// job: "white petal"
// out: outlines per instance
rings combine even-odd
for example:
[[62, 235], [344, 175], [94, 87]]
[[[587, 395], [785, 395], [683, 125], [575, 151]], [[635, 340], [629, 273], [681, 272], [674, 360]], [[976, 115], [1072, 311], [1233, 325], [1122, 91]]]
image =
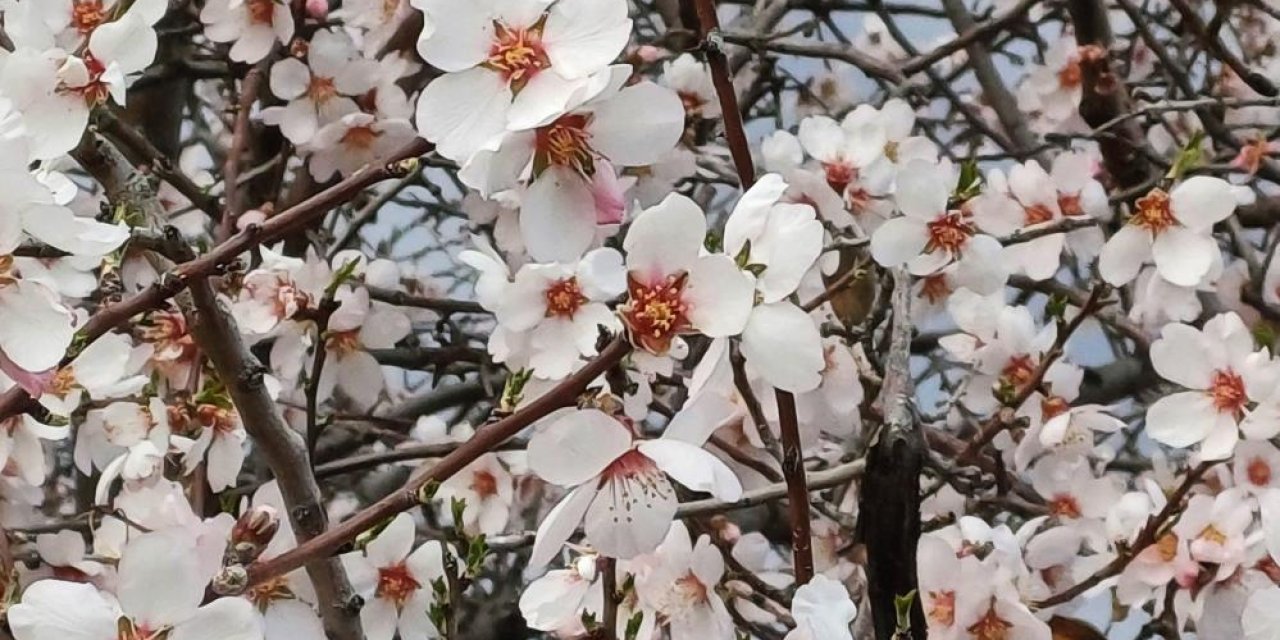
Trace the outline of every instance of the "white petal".
[[568, 78], [584, 77], [604, 67], [620, 54], [630, 35], [631, 22], [627, 17], [627, 3], [592, 0], [559, 0], [550, 10], [543, 33], [543, 44], [556, 72]]
[[366, 558], [373, 567], [378, 568], [390, 566], [404, 561], [412, 549], [415, 538], [415, 525], [412, 517], [406, 513], [400, 513], [365, 548]]
[[100, 61], [109, 61], [117, 63], [125, 74], [142, 71], [151, 64], [155, 57], [158, 44], [156, 33], [139, 13], [128, 12], [120, 19], [100, 25], [94, 29], [89, 41], [89, 49]]
[[577, 174], [567, 169], [552, 167], [543, 172], [526, 191], [522, 204], [520, 226], [528, 252], [536, 260], [546, 262], [576, 262], [593, 241], [596, 234], [595, 200], [586, 182]]
[[1125, 225], [1108, 240], [1099, 255], [1098, 272], [1106, 282], [1115, 286], [1120, 286], [1128, 283], [1136, 277], [1143, 264], [1151, 258], [1153, 241], [1149, 232], [1135, 225]]
[[642, 166], [656, 163], [662, 155], [672, 149], [683, 133], [685, 116], [683, 105], [674, 91], [651, 82], [642, 82], [623, 89], [611, 98], [600, 103], [594, 110], [594, 117], [590, 125], [593, 147], [617, 166]]
[[917, 219], [904, 217], [897, 217], [884, 222], [873, 234], [871, 240], [871, 252], [874, 259], [883, 266], [891, 267], [900, 265], [920, 255], [928, 241], [927, 227]]
[[22, 601], [8, 609], [7, 616], [16, 640], [46, 640], [52, 638], [71, 640], [103, 640], [115, 637], [118, 609], [101, 595], [93, 585], [55, 580], [40, 580], [30, 585], [22, 594]]
[[690, 305], [688, 316], [694, 327], [705, 335], [712, 337], [727, 337], [741, 332], [751, 312], [754, 294], [754, 286], [749, 276], [740, 271], [732, 259], [724, 255], [716, 254], [701, 257], [690, 272], [684, 298]]
[[1213, 429], [1217, 418], [1217, 412], [1209, 395], [1199, 392], [1184, 392], [1170, 395], [1159, 399], [1149, 407], [1146, 416], [1146, 434], [1154, 440], [1172, 447], [1188, 447], [1205, 439]]
[[1155, 237], [1152, 249], [1153, 258], [1161, 277], [1173, 284], [1186, 287], [1195, 287], [1209, 271], [1213, 263], [1214, 255], [1218, 250], [1217, 245], [1211, 237], [1202, 232], [1197, 232], [1187, 228], [1172, 226]]
[[898, 209], [905, 215], [920, 220], [930, 220], [945, 211], [952, 184], [948, 184], [948, 172], [936, 164], [923, 161], [911, 161], [898, 173], [895, 197]]
[[627, 266], [630, 271], [639, 274], [642, 279], [663, 278], [670, 274], [687, 270], [694, 264], [702, 248], [706, 232], [706, 221], [702, 211], [695, 202], [682, 194], [671, 193], [658, 204], [643, 211], [632, 223], [624, 241], [624, 247], [627, 253]]
[[289, 57], [273, 65], [270, 74], [270, 85], [272, 93], [283, 100], [293, 100], [303, 95], [309, 88], [311, 81], [311, 73], [307, 65], [295, 58]]
[[527, 453], [529, 468], [546, 481], [563, 486], [578, 485], [598, 475], [610, 464], [630, 448], [632, 438], [626, 428], [615, 419], [595, 408], [576, 411], [571, 410], [554, 414], [548, 423], [537, 431], [530, 440]]
[[628, 559], [654, 550], [666, 535], [678, 506], [674, 489], [655, 465], [652, 470], [635, 475], [620, 475], [605, 482], [584, 516], [584, 527], [588, 541], [605, 556]]
[[1191, 389], [1207, 389], [1211, 381], [1211, 372], [1209, 346], [1199, 330], [1181, 323], [1171, 323], [1164, 326], [1161, 337], [1152, 344], [1150, 351], [1151, 362], [1156, 372], [1166, 379]]
[[155, 627], [178, 623], [192, 615], [201, 602], [209, 576], [200, 576], [193, 542], [181, 528], [145, 534], [130, 541], [124, 551], [119, 567], [117, 593], [122, 608], [137, 621]]
[[1234, 212], [1237, 202], [1233, 193], [1231, 184], [1222, 179], [1203, 175], [1190, 177], [1175, 187], [1169, 195], [1171, 212], [1183, 224], [1196, 231], [1207, 231], [1216, 223], [1225, 219]]
[[494, 39], [493, 0], [478, 0], [461, 4], [447, 0], [415, 0], [414, 5], [424, 12], [424, 25], [417, 44], [418, 53], [431, 65], [447, 72], [463, 71], [479, 64], [488, 57], [490, 47]]
[[0, 288], [0, 349], [19, 367], [33, 373], [41, 372], [55, 367], [63, 357], [72, 340], [74, 330], [71, 313], [56, 300], [56, 295], [42, 285], [21, 280]]
[[741, 497], [742, 487], [736, 475], [720, 460], [700, 447], [672, 439], [662, 438], [641, 443], [638, 450], [651, 459], [666, 473], [678, 482], [691, 490], [709, 493], [718, 499], [728, 501], [735, 501]]
[[252, 604], [247, 599], [231, 597], [218, 599], [200, 608], [192, 617], [175, 627], [170, 636], [171, 640], [262, 640], [263, 634], [260, 619]]
[[579, 486], [564, 497], [544, 518], [537, 531], [528, 566], [532, 569], [542, 568], [559, 553], [563, 545], [574, 533], [597, 494], [597, 487], [593, 484]]
[[757, 306], [753, 311], [742, 336], [742, 351], [744, 356], [769, 384], [781, 389], [799, 393], [817, 388], [822, 379], [821, 372], [825, 365], [821, 336], [812, 319], [800, 308], [788, 301]]
[[447, 74], [431, 82], [423, 91], [418, 101], [415, 122], [419, 133], [428, 140], [436, 143], [440, 154], [456, 162], [465, 163], [471, 155], [482, 149], [496, 147], [499, 138], [505, 130], [507, 113], [512, 99], [510, 90], [499, 74], [483, 68], [476, 68], [464, 72]]

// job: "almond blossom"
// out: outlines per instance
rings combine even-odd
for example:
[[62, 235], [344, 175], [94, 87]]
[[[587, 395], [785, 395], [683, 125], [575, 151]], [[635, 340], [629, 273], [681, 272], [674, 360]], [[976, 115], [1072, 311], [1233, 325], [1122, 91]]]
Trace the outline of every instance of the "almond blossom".
[[1099, 273], [1104, 280], [1115, 285], [1122, 285], [1134, 279], [1144, 263], [1153, 261], [1161, 277], [1176, 285], [1195, 287], [1210, 270], [1214, 262], [1220, 260], [1220, 254], [1210, 233], [1212, 226], [1230, 216], [1237, 205], [1230, 183], [1220, 179], [1204, 176], [1194, 176], [1174, 186], [1169, 192], [1157, 187], [1138, 199], [1126, 225], [1108, 240], [1099, 257]]
[[295, 26], [293, 15], [288, 4], [271, 0], [211, 0], [205, 3], [200, 13], [200, 19], [206, 25], [205, 34], [213, 42], [233, 43], [229, 53], [231, 60], [248, 63], [256, 63], [267, 56], [276, 42], [287, 43], [293, 37]]
[[705, 534], [698, 537], [696, 543], [691, 544], [689, 532], [683, 523], [676, 521], [671, 524], [666, 536], [649, 559], [648, 565], [635, 582], [640, 599], [652, 603], [657, 613], [662, 616], [673, 637], [727, 640], [733, 638], [733, 622], [716, 589], [725, 571], [723, 559], [720, 552]]
[[343, 555], [343, 562], [351, 576], [353, 586], [364, 601], [360, 614], [366, 636], [371, 640], [391, 640], [398, 632], [403, 640], [421, 640], [437, 637], [438, 632], [428, 615], [428, 610], [435, 598], [431, 583], [444, 576], [443, 554], [447, 551], [439, 541], [430, 541], [414, 549], [415, 527], [413, 520], [407, 513], [398, 515], [362, 550]]
[[1250, 438], [1269, 438], [1280, 430], [1275, 411], [1265, 407], [1253, 412], [1254, 404], [1269, 399], [1275, 385], [1276, 369], [1268, 352], [1255, 350], [1252, 336], [1237, 315], [1229, 313], [1214, 316], [1200, 330], [1178, 322], [1165, 325], [1160, 339], [1152, 344], [1151, 360], [1157, 374], [1189, 390], [1168, 395], [1155, 401], [1147, 411], [1146, 432], [1150, 437], [1169, 446], [1188, 447], [1200, 443], [1200, 456], [1208, 461], [1231, 456], [1242, 431]]
[[294, 144], [307, 144], [321, 127], [358, 110], [354, 96], [361, 96], [373, 88], [375, 62], [361, 59], [353, 44], [347, 36], [337, 31], [325, 30], [315, 33], [307, 49], [306, 62], [290, 57], [273, 64], [270, 74], [270, 88], [275, 95], [289, 103], [284, 107], [270, 107], [262, 111], [263, 122], [279, 126], [283, 134]]
[[428, 85], [418, 101], [416, 124], [423, 137], [437, 144], [441, 155], [464, 164], [478, 150], [494, 150], [506, 130], [523, 130], [547, 124], [600, 90], [591, 91], [592, 76], [603, 69], [619, 55], [627, 40], [631, 26], [625, 3], [618, 0], [521, 0], [499, 3], [488, 0], [461, 6], [442, 0], [411, 0], [411, 4], [424, 13], [425, 25], [418, 41], [418, 52], [425, 61], [447, 73]]
[[571, 489], [539, 526], [531, 563], [540, 567], [552, 559], [581, 522], [591, 545], [602, 554], [625, 559], [654, 550], [666, 536], [678, 504], [668, 476], [691, 490], [708, 492], [719, 499], [736, 500], [742, 491], [739, 481], [723, 463], [696, 444], [669, 437], [652, 440], [638, 440], [633, 426], [597, 409], [567, 410], [556, 412], [544, 419], [528, 445], [529, 467], [543, 480]]

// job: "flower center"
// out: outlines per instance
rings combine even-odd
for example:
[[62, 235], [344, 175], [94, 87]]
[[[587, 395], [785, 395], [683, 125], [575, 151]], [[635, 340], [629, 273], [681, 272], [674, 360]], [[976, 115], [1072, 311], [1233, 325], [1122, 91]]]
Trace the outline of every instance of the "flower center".
[[14, 259], [12, 255], [0, 255], [0, 286], [15, 284], [17, 281], [17, 275], [14, 266]]
[[1067, 519], [1076, 519], [1082, 516], [1081, 508], [1077, 499], [1073, 496], [1069, 494], [1057, 494], [1049, 502], [1048, 506], [1050, 513], [1059, 517]]
[[307, 94], [312, 100], [318, 104], [322, 104], [327, 102], [338, 94], [334, 79], [316, 75], [312, 75], [307, 90]]
[[921, 283], [920, 295], [925, 298], [932, 304], [937, 304], [947, 298], [953, 292], [948, 282], [945, 274], [939, 273], [922, 278]]
[[375, 131], [369, 126], [356, 126], [349, 129], [345, 132], [341, 139], [341, 143], [346, 146], [356, 149], [367, 150], [371, 148], [379, 137], [380, 134]]
[[999, 616], [994, 610], [994, 606], [990, 606], [982, 618], [966, 629], [975, 640], [1007, 640], [1010, 636], [1010, 630], [1014, 625]]
[[1082, 85], [1082, 72], [1079, 59], [1073, 56], [1062, 69], [1058, 73], [1059, 86], [1065, 89], [1073, 89]]
[[54, 375], [48, 392], [60, 398], [64, 398], [78, 385], [75, 375], [74, 367], [69, 365], [59, 369]]
[[106, 71], [106, 67], [90, 53], [85, 52], [82, 59], [87, 75], [87, 80], [83, 85], [71, 86], [64, 83], [59, 86], [59, 91], [65, 93], [79, 95], [83, 98], [87, 106], [92, 107], [105, 103], [110, 98], [110, 85], [102, 79]]
[[1046, 396], [1041, 402], [1042, 421], [1047, 421], [1066, 412], [1070, 407], [1070, 403], [1060, 396]]
[[546, 317], [557, 317], [572, 319], [576, 313], [588, 299], [583, 295], [575, 277], [570, 277], [555, 281], [545, 292], [546, 306]]
[[569, 114], [561, 117], [551, 124], [538, 129], [535, 134], [535, 156], [534, 173], [538, 175], [549, 166], [569, 167], [584, 176], [594, 175], [594, 152], [590, 146], [591, 136], [587, 129], [592, 117], [582, 114]]
[[1037, 368], [1035, 360], [1028, 354], [1020, 354], [1010, 358], [1001, 372], [1001, 381], [1015, 388], [1019, 389], [1033, 380]]
[[655, 354], [666, 353], [674, 336], [690, 329], [691, 323], [687, 315], [689, 310], [688, 304], [683, 299], [683, 292], [688, 280], [688, 273], [681, 273], [650, 284], [645, 284], [628, 275], [629, 302], [621, 308], [624, 323], [639, 346]]
[[975, 231], [962, 212], [958, 211], [952, 211], [931, 221], [927, 224], [928, 240], [926, 244], [925, 251], [930, 253], [934, 251], [941, 250], [954, 254], [958, 254]]
[[283, 600], [290, 600], [296, 597], [292, 591], [286, 576], [277, 576], [249, 590], [245, 597], [253, 603], [261, 613], [265, 613], [268, 608], [275, 602]]
[[245, 5], [249, 15], [251, 22], [259, 24], [274, 25], [274, 20], [275, 4], [276, 0], [246, 0]]
[[1156, 542], [1155, 547], [1160, 558], [1165, 562], [1171, 562], [1176, 556], [1179, 539], [1174, 533], [1166, 533]]
[[87, 35], [106, 20], [106, 12], [103, 6], [102, 0], [76, 0], [72, 8], [71, 19], [71, 25], [82, 35]]
[[1212, 524], [1207, 526], [1198, 534], [1197, 539], [1221, 546], [1225, 544], [1227, 540], [1227, 536]]
[[1155, 235], [1178, 223], [1172, 214], [1170, 196], [1164, 191], [1158, 188], [1153, 190], [1145, 196], [1137, 200], [1136, 205], [1137, 210], [1130, 223], [1136, 224], [1148, 230]]
[[1024, 208], [1026, 226], [1047, 222], [1053, 219], [1053, 212], [1049, 207], [1043, 204], [1036, 204]]
[[1210, 391], [1215, 408], [1221, 413], [1227, 413], [1238, 416], [1242, 414], [1247, 398], [1242, 378], [1231, 369], [1215, 371], [1211, 382]]
[[886, 142], [883, 148], [883, 155], [889, 160], [894, 163], [898, 163], [899, 153], [899, 142], [891, 140]]
[[378, 582], [375, 596], [392, 601], [399, 610], [413, 595], [421, 585], [408, 570], [405, 564], [402, 562], [391, 566], [379, 568], [378, 573]]
[[481, 498], [485, 498], [493, 496], [497, 494], [497, 479], [490, 471], [475, 471], [473, 475], [470, 487], [473, 492]]
[[358, 350], [360, 346], [359, 333], [358, 329], [338, 332], [330, 332], [327, 338], [326, 344], [327, 348], [339, 356], [344, 356], [352, 353]]
[[518, 92], [535, 75], [552, 65], [542, 44], [543, 19], [533, 25], [527, 28], [511, 28], [500, 22], [495, 21], [494, 26], [495, 30], [489, 56], [484, 64], [489, 68], [500, 73], [511, 86], [513, 91]]
[[956, 595], [953, 590], [938, 592], [929, 592], [931, 603], [927, 615], [928, 619], [940, 626], [949, 627], [955, 623], [955, 603]]
[[1255, 457], [1249, 463], [1246, 468], [1247, 477], [1249, 482], [1255, 486], [1264, 487], [1269, 485], [1272, 477], [1272, 471], [1269, 464], [1263, 459], [1259, 457]]
[[847, 162], [842, 161], [824, 164], [826, 180], [829, 186], [838, 194], [843, 194], [850, 183], [854, 181], [858, 176], [858, 172], [856, 168]]
[[117, 640], [165, 640], [170, 636], [171, 627], [162, 627], [154, 630], [149, 627], [139, 625], [129, 618], [121, 616], [117, 621]]
[[1245, 172], [1250, 175], [1255, 174], [1258, 170], [1263, 159], [1269, 150], [1269, 145], [1267, 139], [1260, 136], [1244, 145], [1237, 156], [1232, 162], [1232, 166]]
[[1060, 193], [1058, 197], [1058, 205], [1060, 210], [1064, 216], [1080, 216], [1085, 214], [1081, 203], [1081, 198], [1079, 194], [1072, 195]]

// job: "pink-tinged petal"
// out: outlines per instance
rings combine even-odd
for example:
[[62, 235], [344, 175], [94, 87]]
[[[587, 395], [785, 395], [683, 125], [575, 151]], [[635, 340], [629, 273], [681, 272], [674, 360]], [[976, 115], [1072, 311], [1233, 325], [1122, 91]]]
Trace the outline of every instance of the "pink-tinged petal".
[[627, 16], [626, 3], [591, 0], [560, 0], [552, 6], [545, 25], [542, 41], [554, 72], [569, 78], [585, 77], [608, 65], [620, 54], [630, 36], [631, 21]]
[[543, 567], [559, 553], [564, 544], [574, 533], [597, 494], [597, 487], [594, 483], [578, 487], [565, 496], [548, 514], [538, 528], [528, 565], [531, 570]]
[[684, 131], [685, 112], [680, 99], [671, 89], [647, 81], [626, 87], [613, 96], [596, 104], [590, 128], [593, 148], [618, 166], [642, 166], [655, 163], [675, 146]]
[[260, 618], [252, 603], [245, 599], [231, 597], [217, 599], [197, 610], [193, 616], [175, 627], [169, 636], [170, 640], [261, 640], [263, 636]]
[[871, 240], [871, 252], [874, 259], [883, 266], [890, 267], [901, 265], [921, 254], [928, 241], [928, 233], [925, 224], [913, 218], [899, 217], [886, 221], [873, 234]]
[[116, 622], [120, 611], [91, 584], [51, 580], [40, 580], [30, 585], [22, 594], [21, 602], [10, 607], [7, 613], [9, 623], [16, 640], [47, 640], [53, 638], [69, 640], [106, 640], [116, 637]]
[[665, 536], [678, 508], [674, 489], [653, 461], [637, 451], [632, 464], [607, 479], [584, 516], [584, 528], [588, 541], [602, 554], [613, 558], [629, 559], [654, 550]]
[[652, 460], [664, 472], [682, 485], [692, 490], [709, 493], [719, 500], [734, 501], [742, 496], [742, 487], [736, 475], [720, 460], [700, 447], [669, 438], [642, 442], [638, 447], [641, 453]]
[[446, 74], [431, 82], [423, 91], [418, 101], [415, 120], [418, 132], [426, 139], [436, 143], [439, 154], [463, 164], [475, 153], [483, 149], [495, 149], [506, 127], [506, 120], [512, 97], [511, 91], [498, 73], [482, 68], [476, 68], [464, 72]]
[[632, 436], [618, 420], [596, 409], [560, 412], [549, 417], [549, 421], [532, 436], [527, 449], [528, 465], [533, 472], [546, 481], [563, 486], [572, 486], [584, 483], [598, 475], [631, 447]]
[[10, 359], [4, 351], [0, 349], [0, 372], [7, 376], [32, 397], [39, 397], [51, 389], [57, 372], [57, 368], [52, 368], [39, 372], [31, 372], [20, 367]]
[[780, 302], [756, 306], [742, 335], [742, 351], [744, 356], [768, 383], [777, 388], [797, 393], [813, 390], [821, 384], [821, 372], [825, 366], [821, 336], [815, 324], [806, 312], [790, 302]]
[[1135, 278], [1144, 263], [1152, 258], [1152, 238], [1149, 232], [1135, 225], [1125, 225], [1108, 240], [1100, 253], [1098, 267], [1100, 276], [1108, 283], [1117, 286], [1126, 284]]
[[520, 226], [527, 250], [534, 259], [541, 262], [575, 262], [590, 246], [596, 235], [597, 219], [594, 194], [583, 178], [571, 170], [559, 167], [552, 167], [545, 170], [533, 183], [525, 193], [520, 216]]
[[754, 286], [750, 277], [738, 269], [733, 260], [726, 255], [714, 254], [699, 258], [691, 271], [683, 298], [689, 305], [688, 316], [695, 329], [710, 337], [726, 337], [740, 333], [745, 325], [750, 314], [754, 293]]
[[1203, 390], [1210, 386], [1212, 375], [1210, 347], [1200, 332], [1193, 327], [1179, 323], [1170, 323], [1163, 328], [1161, 337], [1152, 344], [1150, 356], [1154, 370], [1166, 379], [1191, 389]]
[[1184, 392], [1170, 395], [1156, 401], [1147, 409], [1145, 433], [1154, 440], [1168, 446], [1182, 448], [1189, 447], [1205, 439], [1214, 428], [1218, 415], [1210, 395], [1199, 392]]
[[1237, 203], [1231, 184], [1222, 179], [1208, 176], [1193, 176], [1176, 186], [1169, 195], [1171, 212], [1175, 218], [1194, 231], [1206, 232], [1215, 224], [1229, 217], [1235, 210]]
[[391, 566], [404, 561], [413, 547], [416, 534], [416, 528], [413, 518], [404, 512], [396, 516], [365, 548], [366, 557], [370, 565], [376, 568]]
[[1210, 235], [1187, 228], [1174, 226], [1167, 229], [1156, 237], [1152, 247], [1152, 255], [1158, 271], [1161, 277], [1173, 284], [1186, 287], [1195, 287], [1209, 272], [1218, 248], [1216, 243]]
[[461, 4], [447, 0], [415, 0], [411, 3], [424, 13], [424, 24], [417, 43], [417, 49], [422, 58], [433, 66], [447, 72], [459, 72], [480, 64], [489, 56], [490, 48], [494, 40], [494, 0], [477, 0]]
[[706, 235], [706, 221], [702, 211], [695, 202], [683, 195], [672, 193], [661, 202], [645, 210], [633, 221], [624, 241], [628, 269], [643, 279], [659, 278], [690, 269], [697, 259]]
[[606, 161], [601, 160], [596, 163], [596, 171], [592, 176], [589, 188], [593, 197], [597, 225], [616, 225], [622, 222], [626, 213], [625, 188], [619, 180], [614, 167]]

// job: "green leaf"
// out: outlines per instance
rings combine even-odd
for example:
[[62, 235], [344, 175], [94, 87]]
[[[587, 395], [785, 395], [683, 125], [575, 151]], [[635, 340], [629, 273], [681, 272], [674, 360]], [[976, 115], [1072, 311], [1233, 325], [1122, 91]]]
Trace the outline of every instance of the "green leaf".
[[1204, 131], [1195, 131], [1188, 142], [1179, 152], [1166, 177], [1171, 180], [1181, 179], [1187, 172], [1203, 164], [1203, 149]]
[[902, 596], [895, 595], [894, 602], [897, 622], [896, 622], [898, 633], [908, 632], [911, 627], [910, 612], [916, 596], [916, 590], [913, 590]]

